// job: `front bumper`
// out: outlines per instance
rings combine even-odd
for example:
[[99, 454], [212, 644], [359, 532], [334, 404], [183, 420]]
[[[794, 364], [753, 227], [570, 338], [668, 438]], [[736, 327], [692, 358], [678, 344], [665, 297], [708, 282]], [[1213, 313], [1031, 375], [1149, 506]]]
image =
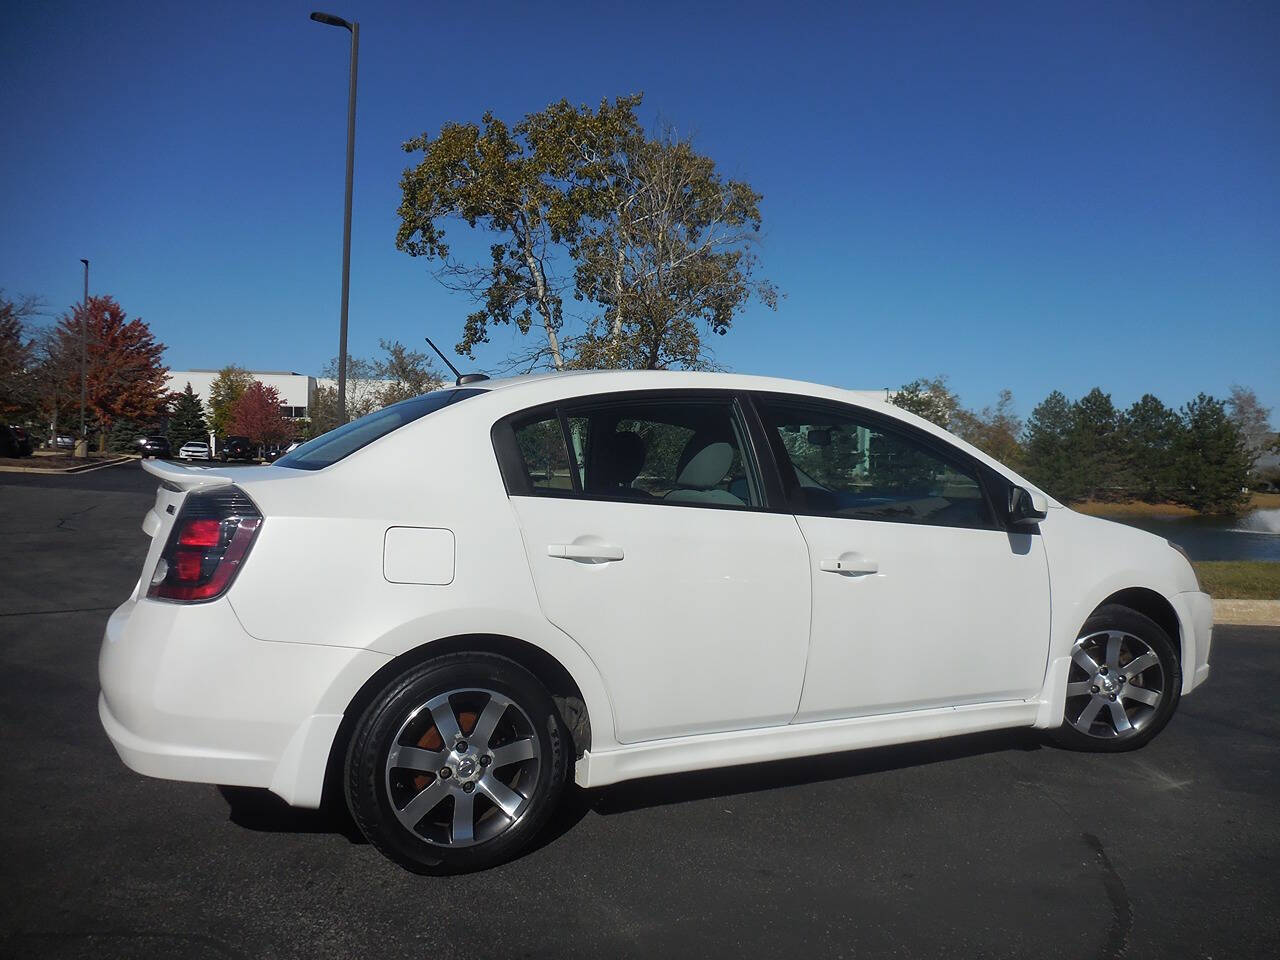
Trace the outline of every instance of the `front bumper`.
[[319, 806], [329, 751], [344, 711], [361, 684], [389, 659], [371, 651], [308, 644], [276, 643], [253, 639], [243, 629], [225, 597], [212, 603], [187, 605], [134, 599], [122, 604], [108, 620], [99, 660], [100, 685], [99, 714], [105, 732], [126, 766], [142, 774], [168, 779], [269, 788], [296, 806]]
[[1210, 595], [1200, 591], [1190, 591], [1177, 594], [1174, 600], [1174, 605], [1182, 627], [1183, 694], [1189, 693], [1209, 678], [1210, 670], [1209, 660], [1212, 644], [1213, 612]]

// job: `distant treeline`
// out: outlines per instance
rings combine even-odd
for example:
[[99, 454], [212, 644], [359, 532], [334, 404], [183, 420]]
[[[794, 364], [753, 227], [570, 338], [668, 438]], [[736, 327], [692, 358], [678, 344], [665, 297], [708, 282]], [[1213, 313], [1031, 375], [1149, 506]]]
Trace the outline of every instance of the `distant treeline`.
[[1024, 423], [1014, 412], [1012, 393], [1003, 390], [996, 406], [977, 411], [963, 409], [943, 377], [913, 381], [892, 395], [893, 402], [946, 428], [1019, 471], [1062, 502], [1089, 500], [1167, 502], [1183, 504], [1205, 513], [1238, 513], [1248, 503], [1250, 485], [1266, 478], [1253, 474], [1260, 457], [1277, 449], [1276, 435], [1270, 431], [1267, 409], [1261, 406], [1252, 390], [1235, 386], [1228, 401], [1201, 394], [1175, 411], [1148, 393], [1126, 410], [1116, 409], [1109, 395], [1097, 387], [1075, 402], [1056, 390], [1038, 404]]

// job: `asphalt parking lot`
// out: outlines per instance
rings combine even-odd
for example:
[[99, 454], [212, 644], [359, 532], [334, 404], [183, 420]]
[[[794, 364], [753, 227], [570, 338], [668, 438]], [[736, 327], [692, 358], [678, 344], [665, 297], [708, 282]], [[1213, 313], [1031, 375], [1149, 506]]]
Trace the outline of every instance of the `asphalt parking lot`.
[[701, 957], [1243, 957], [1280, 956], [1280, 630], [1222, 627], [1216, 632], [1211, 683], [1187, 699], [1167, 730], [1142, 752], [1116, 756], [1074, 754], [1047, 747], [1030, 731], [982, 735], [912, 746], [642, 781], [575, 795], [532, 853], [498, 869], [454, 878], [417, 878], [384, 860], [337, 814], [291, 810], [266, 793], [145, 779], [122, 766], [98, 725], [96, 659], [104, 620], [137, 579], [146, 543], [139, 524], [154, 495], [154, 481], [132, 465], [69, 478], [0, 474], [0, 908], [0, 954], [7, 957]]

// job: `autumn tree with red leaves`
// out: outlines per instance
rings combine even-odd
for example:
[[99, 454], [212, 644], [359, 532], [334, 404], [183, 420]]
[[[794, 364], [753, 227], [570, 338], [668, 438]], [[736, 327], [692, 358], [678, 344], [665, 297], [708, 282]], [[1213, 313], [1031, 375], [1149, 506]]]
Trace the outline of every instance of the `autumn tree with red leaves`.
[[65, 364], [72, 372], [63, 388], [78, 398], [80, 387], [80, 358], [83, 341], [87, 355], [87, 387], [86, 416], [99, 426], [101, 448], [113, 423], [120, 418], [144, 423], [156, 420], [167, 403], [166, 368], [161, 359], [165, 346], [155, 339], [148, 325], [139, 318], [129, 319], [116, 300], [108, 295], [89, 298], [87, 314], [82, 304], [60, 318], [55, 333], [59, 354], [77, 362]]
[[263, 444], [280, 443], [293, 438], [293, 425], [281, 414], [279, 391], [256, 380], [244, 390], [232, 409], [230, 434], [247, 437], [254, 443]]

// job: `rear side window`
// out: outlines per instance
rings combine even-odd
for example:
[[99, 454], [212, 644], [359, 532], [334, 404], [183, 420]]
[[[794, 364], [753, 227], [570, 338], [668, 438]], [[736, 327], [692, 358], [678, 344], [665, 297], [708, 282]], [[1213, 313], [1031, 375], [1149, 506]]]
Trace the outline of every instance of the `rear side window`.
[[441, 390], [398, 402], [334, 429], [304, 444], [275, 462], [276, 466], [307, 470], [318, 470], [331, 465], [378, 439], [405, 425], [456, 402], [486, 391], [472, 388]]
[[574, 488], [572, 469], [560, 420], [553, 416], [526, 423], [516, 428], [515, 437], [521, 459], [533, 490], [545, 492], [572, 492]]
[[560, 413], [543, 412], [514, 424], [515, 444], [531, 492], [557, 495], [579, 495], [589, 498], [703, 506], [734, 507], [760, 506], [762, 499], [746, 453], [745, 433], [730, 398], [674, 397], [667, 399], [608, 400], [597, 404], [572, 403]]

